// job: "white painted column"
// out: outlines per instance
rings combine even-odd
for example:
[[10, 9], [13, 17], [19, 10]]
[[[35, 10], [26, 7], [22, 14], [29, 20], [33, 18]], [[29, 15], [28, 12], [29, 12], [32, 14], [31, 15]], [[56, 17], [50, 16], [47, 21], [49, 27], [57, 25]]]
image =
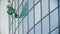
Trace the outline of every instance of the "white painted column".
[[1, 3], [2, 1], [0, 9], [0, 22], [1, 26], [0, 24], [1, 28], [1, 34], [9, 34], [9, 33], [8, 29], [9, 31], [8, 26], [8, 19], [7, 8], [6, 9], [7, 4], [7, 0], [2, 0]]

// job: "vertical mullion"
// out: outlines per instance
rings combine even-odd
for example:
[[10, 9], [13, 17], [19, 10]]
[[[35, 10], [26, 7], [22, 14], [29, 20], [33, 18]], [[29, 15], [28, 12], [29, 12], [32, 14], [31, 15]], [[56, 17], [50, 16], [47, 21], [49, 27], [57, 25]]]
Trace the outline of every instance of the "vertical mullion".
[[[29, 15], [27, 15], [27, 31], [29, 31]], [[28, 34], [29, 34], [29, 33], [28, 32]]]
[[[14, 29], [15, 27], [16, 29], [16, 17], [14, 21], [15, 22], [14, 26], [15, 25]], [[16, 0], [15, 0], [14, 4], [15, 6], [15, 10], [16, 8]], [[17, 34], [16, 33], [15, 28], [14, 30], [15, 33], [13, 34]]]
[[[33, 24], [35, 25], [35, 6], [33, 9]], [[33, 7], [35, 4], [35, 0], [33, 0]], [[35, 34], [35, 27], [34, 28], [34, 34]]]
[[[58, 7], [58, 26], [60, 26], [60, 17], [59, 14], [60, 16], [59, 8], [59, 7]], [[60, 34], [60, 27], [59, 29], [59, 34]], [[58, 1], [58, 5], [59, 6], [59, 1], [59, 0]]]
[[[19, 27], [18, 27], [18, 34], [19, 34]], [[18, 6], [19, 6], [19, 0], [17, 0], [18, 1]], [[19, 18], [18, 18], [18, 24], [19, 24]], [[19, 10], [18, 10], [18, 15], [19, 15]], [[20, 9], [20, 8], [19, 8]]]
[[[13, 34], [13, 14], [12, 16], [12, 34]], [[12, 1], [12, 7], [13, 5], [13, 0]]]
[[[27, 31], [29, 31], [29, 13], [27, 16]], [[27, 0], [27, 5], [28, 3], [28, 1], [29, 0]], [[29, 6], [30, 5], [28, 5], [28, 6]], [[28, 9], [27, 8], [27, 10], [28, 10]], [[29, 33], [28, 32], [28, 34], [29, 34]]]
[[10, 27], [11, 29], [10, 25], [11, 27], [10, 22], [10, 15], [9, 17], [9, 34], [10, 34], [11, 30]]
[[[41, 2], [40, 6], [41, 4], [40, 8], [41, 6], [41, 20], [42, 18], [42, 4], [42, 0], [39, 2]], [[41, 21], [41, 34], [43, 34], [42, 29], [42, 20]]]
[[13, 34], [13, 14], [12, 17], [12, 24], [11, 22], [12, 28], [12, 34]]
[[48, 6], [49, 18], [49, 33], [51, 31], [51, 27], [50, 20], [50, 0], [48, 0]]

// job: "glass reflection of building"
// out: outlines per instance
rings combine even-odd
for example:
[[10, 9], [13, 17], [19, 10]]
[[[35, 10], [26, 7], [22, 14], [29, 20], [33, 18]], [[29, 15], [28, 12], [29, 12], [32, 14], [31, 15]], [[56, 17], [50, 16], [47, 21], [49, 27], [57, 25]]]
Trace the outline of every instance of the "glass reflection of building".
[[[59, 29], [60, 26], [59, 25], [60, 25], [60, 0], [12, 0], [11, 2], [13, 3], [13, 8], [15, 8], [17, 10], [17, 13], [20, 17], [21, 13], [23, 13], [24, 15], [23, 15], [24, 17], [21, 17], [21, 18], [15, 18], [13, 15], [12, 16], [9, 16], [9, 34], [60, 34], [60, 29]], [[27, 4], [26, 3], [27, 3]], [[26, 4], [26, 5], [25, 5]], [[24, 8], [25, 7], [25, 8]], [[27, 7], [27, 8], [26, 8]], [[26, 10], [25, 9], [26, 9]], [[23, 12], [22, 12], [23, 11]]]

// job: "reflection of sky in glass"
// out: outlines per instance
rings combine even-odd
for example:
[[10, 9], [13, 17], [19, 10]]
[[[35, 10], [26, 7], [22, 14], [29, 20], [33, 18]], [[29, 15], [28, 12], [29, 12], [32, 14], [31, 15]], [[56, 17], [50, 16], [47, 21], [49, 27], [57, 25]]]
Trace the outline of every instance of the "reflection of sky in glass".
[[41, 18], [40, 7], [40, 1], [35, 7], [35, 25]]
[[59, 5], [56, 3], [58, 3], [57, 0], [50, 0], [50, 11], [51, 11]]
[[44, 17], [48, 12], [48, 0], [42, 0], [42, 17]]
[[29, 5], [28, 8], [29, 6], [28, 10], [30, 10], [33, 6], [33, 0], [29, 0], [28, 3]]
[[24, 34], [28, 33], [27, 32], [27, 16], [26, 16], [23, 21], [24, 21]]

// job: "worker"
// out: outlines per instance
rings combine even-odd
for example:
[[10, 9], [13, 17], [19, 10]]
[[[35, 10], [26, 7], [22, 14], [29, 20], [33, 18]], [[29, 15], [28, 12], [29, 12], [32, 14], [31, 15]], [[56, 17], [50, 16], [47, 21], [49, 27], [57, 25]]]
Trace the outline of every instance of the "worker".
[[7, 7], [8, 9], [7, 13], [10, 15], [14, 14], [15, 18], [16, 17], [18, 16], [15, 9], [12, 7], [12, 3], [8, 3]]

